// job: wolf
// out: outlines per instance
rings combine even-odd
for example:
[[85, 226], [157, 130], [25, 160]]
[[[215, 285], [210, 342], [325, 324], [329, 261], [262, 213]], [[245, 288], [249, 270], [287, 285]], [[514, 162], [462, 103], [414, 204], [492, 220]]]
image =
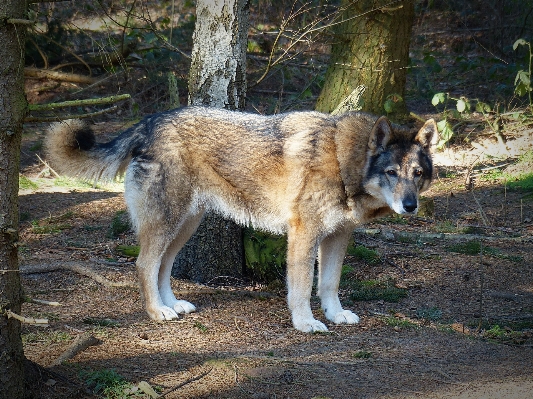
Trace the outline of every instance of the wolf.
[[52, 126], [45, 140], [45, 147], [50, 164], [61, 173], [85, 179], [112, 180], [125, 172], [125, 201], [141, 248], [136, 264], [143, 301], [149, 317], [157, 321], [177, 319], [180, 313], [189, 313], [197, 310], [190, 302], [176, 299], [170, 284], [171, 269], [176, 255], [195, 231], [206, 212], [216, 212], [241, 224], [279, 234], [286, 233], [288, 238], [287, 267], [288, 304], [294, 328], [304, 332], [328, 331], [326, 325], [314, 317], [310, 305], [315, 263], [318, 257], [318, 280], [317, 293], [326, 319], [336, 324], [352, 324], [360, 322], [356, 314], [342, 307], [338, 294], [342, 263], [351, 234], [356, 226], [392, 213], [415, 214], [419, 205], [419, 194], [429, 187], [433, 172], [431, 156], [438, 134], [435, 122], [429, 119], [418, 131], [410, 131], [391, 124], [388, 119], [361, 112], [350, 112], [337, 116], [311, 111], [293, 112], [267, 116], [202, 107], [186, 107], [149, 116], [107, 143], [97, 143], [92, 129], [78, 121], [61, 122]]

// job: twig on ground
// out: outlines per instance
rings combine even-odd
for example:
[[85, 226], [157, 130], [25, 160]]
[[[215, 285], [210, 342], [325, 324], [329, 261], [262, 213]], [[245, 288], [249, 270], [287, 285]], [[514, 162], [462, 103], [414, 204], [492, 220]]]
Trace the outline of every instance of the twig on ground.
[[89, 269], [90, 265], [89, 264], [85, 265], [81, 262], [56, 262], [58, 263], [40, 264], [28, 264], [20, 267], [21, 273], [27, 274], [48, 272], [62, 269], [71, 271], [88, 277], [109, 288], [123, 287], [130, 288], [138, 288], [137, 284], [129, 281], [123, 282], [116, 282], [109, 280], [100, 274], [94, 271]]
[[29, 302], [33, 303], [46, 305], [51, 306], [61, 306], [61, 303], [54, 301], [50, 301], [39, 299], [33, 298], [29, 298]]
[[[37, 154], [36, 155], [37, 157], [41, 163], [43, 163], [46, 169], [44, 170], [48, 169], [55, 177], [59, 178], [61, 176], [52, 168], [51, 168], [49, 164], [45, 161]], [[39, 177], [43, 172], [42, 170], [39, 174]]]
[[13, 318], [20, 321], [21, 323], [38, 325], [43, 326], [48, 326], [48, 319], [43, 319], [29, 318], [21, 316], [7, 309], [6, 314], [8, 318]]
[[77, 336], [71, 345], [57, 358], [50, 364], [50, 367], [58, 366], [64, 362], [71, 359], [81, 352], [85, 350], [89, 347], [101, 343], [101, 341], [89, 333], [84, 333]]
[[169, 394], [186, 385], [193, 382], [201, 379], [209, 374], [213, 369], [212, 368], [197, 376], [187, 380], [186, 381], [182, 383], [163, 392], [158, 398], [162, 398]]
[[390, 260], [388, 256], [385, 256], [381, 259], [383, 259], [383, 262], [387, 263], [392, 266], [398, 269], [403, 276], [405, 273], [405, 271], [398, 265], [394, 262], [395, 261]]

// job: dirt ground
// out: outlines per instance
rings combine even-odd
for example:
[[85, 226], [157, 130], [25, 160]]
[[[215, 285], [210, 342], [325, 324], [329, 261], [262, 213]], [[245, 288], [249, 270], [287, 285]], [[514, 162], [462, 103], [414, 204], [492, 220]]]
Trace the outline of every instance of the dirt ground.
[[[407, 296], [395, 303], [382, 300], [352, 300], [350, 288], [342, 290], [343, 303], [362, 317], [360, 325], [338, 326], [327, 323], [330, 333], [306, 335], [292, 329], [283, 288], [268, 287], [248, 281], [233, 281], [231, 286], [202, 285], [180, 280], [172, 281], [177, 296], [196, 304], [198, 311], [174, 322], [154, 323], [146, 317], [136, 288], [107, 286], [72, 270], [57, 269], [44, 273], [22, 273], [24, 291], [28, 298], [59, 302], [60, 307], [28, 302], [23, 305], [23, 316], [48, 318], [49, 326], [23, 325], [25, 356], [43, 367], [48, 367], [81, 334], [90, 333], [101, 341], [60, 365], [51, 367], [37, 390], [43, 398], [92, 397], [79, 372], [113, 369], [134, 385], [144, 380], [161, 392], [174, 388], [168, 398], [531, 398], [533, 375], [533, 201], [521, 191], [506, 189], [503, 183], [478, 176], [473, 191], [465, 189], [465, 174], [472, 159], [480, 159], [474, 148], [459, 151], [447, 150], [436, 157], [437, 168], [435, 184], [424, 196], [434, 203], [434, 211], [428, 215], [409, 219], [392, 218], [365, 226], [354, 235], [355, 242], [377, 251], [381, 257], [378, 263], [368, 263], [348, 255], [345, 263], [353, 267], [350, 279], [390, 281], [397, 287], [406, 289]], [[134, 260], [117, 253], [116, 245], [136, 243], [131, 231], [111, 239], [108, 233], [116, 213], [126, 209], [120, 185], [105, 189], [53, 185], [53, 178], [35, 178], [48, 169], [36, 160], [32, 146], [42, 138], [43, 131], [28, 125], [23, 144], [23, 174], [40, 185], [20, 191], [21, 235], [20, 261], [22, 267], [72, 262], [116, 282], [135, 282]], [[485, 249], [484, 255], [455, 253], [450, 247], [480, 238]], [[507, 144], [511, 151], [531, 150], [530, 134], [526, 132]], [[317, 318], [324, 320], [316, 300], [312, 302]], [[138, 391], [125, 397], [144, 397]]]

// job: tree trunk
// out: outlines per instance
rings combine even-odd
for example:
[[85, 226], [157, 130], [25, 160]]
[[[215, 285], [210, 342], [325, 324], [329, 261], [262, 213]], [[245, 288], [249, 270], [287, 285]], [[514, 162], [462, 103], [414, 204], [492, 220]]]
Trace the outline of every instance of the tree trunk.
[[[196, 10], [197, 18], [193, 40], [192, 62], [189, 77], [189, 104], [200, 105], [231, 109], [243, 109], [246, 89], [245, 77], [248, 19], [248, 0], [198, 0]], [[234, 223], [223, 219], [215, 215], [209, 214], [204, 219], [197, 232], [179, 253], [174, 264], [173, 273], [174, 277], [187, 278], [200, 282], [210, 282], [220, 276], [242, 277], [244, 258], [241, 228]]]
[[406, 108], [403, 100], [409, 56], [409, 46], [414, 13], [414, 0], [404, 0], [392, 3], [388, 0], [342, 0], [341, 7], [345, 8], [344, 15], [344, 22], [338, 25], [334, 32], [334, 42], [331, 52], [331, 58], [323, 89], [317, 101], [316, 109], [323, 112], [332, 112], [343, 98], [359, 85], [367, 86], [363, 97], [363, 111], [380, 114], [392, 112], [399, 114], [406, 113]]
[[12, 318], [8, 319], [4, 313], [9, 310], [20, 315], [22, 299], [20, 276], [18, 269], [18, 253], [16, 244], [18, 240], [18, 191], [20, 148], [23, 121], [27, 105], [24, 93], [24, 58], [25, 26], [6, 22], [9, 19], [25, 19], [26, 2], [19, 0], [1, 0], [0, 5], [0, 37], [2, 41], [0, 48], [0, 398], [14, 399], [23, 397], [24, 385], [24, 358], [20, 333], [20, 322]]

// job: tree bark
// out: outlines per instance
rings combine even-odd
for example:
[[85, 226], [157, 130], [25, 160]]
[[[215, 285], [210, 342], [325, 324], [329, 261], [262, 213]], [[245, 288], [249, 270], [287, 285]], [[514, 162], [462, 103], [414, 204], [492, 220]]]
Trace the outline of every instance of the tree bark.
[[6, 19], [23, 19], [26, 14], [26, 2], [18, 0], [1, 0], [0, 5], [0, 37], [2, 41], [0, 48], [0, 398], [13, 399], [22, 398], [24, 391], [24, 357], [20, 333], [20, 322], [13, 318], [7, 318], [6, 313], [9, 310], [20, 315], [22, 299], [17, 249], [18, 233], [18, 191], [20, 148], [23, 121], [26, 113], [27, 104], [24, 94], [24, 49], [26, 25], [7, 23]]
[[385, 114], [384, 104], [389, 100], [388, 105], [392, 107], [394, 113], [401, 114], [406, 112], [405, 102], [399, 100], [404, 98], [406, 76], [409, 59], [409, 46], [414, 14], [414, 0], [401, 0], [394, 2], [387, 0], [342, 0], [341, 7], [345, 8], [344, 21], [335, 28], [330, 62], [326, 75], [324, 86], [316, 104], [316, 110], [330, 113], [339, 103], [346, 96], [359, 85], [367, 86], [363, 98], [363, 110], [377, 114]]
[[[246, 58], [248, 19], [248, 0], [198, 0], [196, 8], [197, 18], [193, 40], [192, 60], [189, 77], [189, 104], [209, 106], [231, 109], [243, 109], [246, 89]], [[242, 239], [242, 230], [238, 225], [212, 214], [207, 214], [198, 230], [180, 252], [175, 260], [173, 271], [175, 277], [186, 278], [201, 282], [213, 281], [220, 276], [243, 277], [244, 253]]]

